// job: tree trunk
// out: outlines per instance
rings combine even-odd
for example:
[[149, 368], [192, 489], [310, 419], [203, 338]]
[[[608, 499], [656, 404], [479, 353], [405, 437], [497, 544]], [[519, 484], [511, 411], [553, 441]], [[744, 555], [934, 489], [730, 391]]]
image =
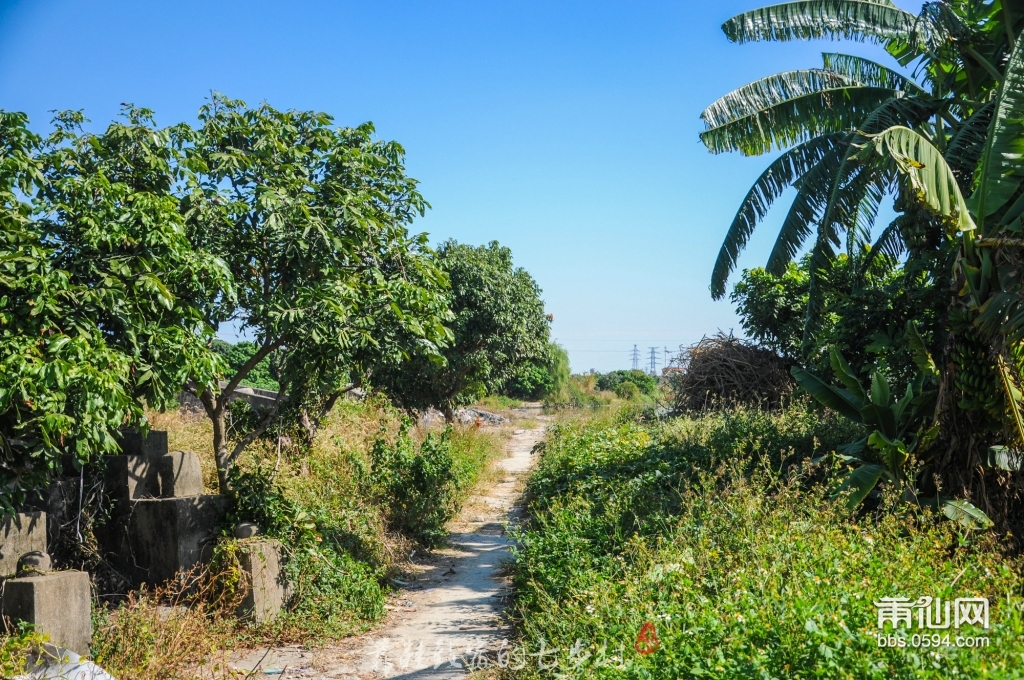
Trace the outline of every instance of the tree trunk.
[[221, 407], [215, 413], [210, 415], [213, 426], [213, 439], [215, 456], [217, 468], [219, 490], [222, 495], [230, 492], [230, 484], [228, 479], [229, 457], [225, 409]]

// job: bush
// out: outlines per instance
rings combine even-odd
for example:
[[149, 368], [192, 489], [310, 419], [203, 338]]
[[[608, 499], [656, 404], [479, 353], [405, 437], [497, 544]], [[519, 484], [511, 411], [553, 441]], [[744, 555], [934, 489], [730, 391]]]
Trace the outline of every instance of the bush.
[[[561, 424], [551, 433], [539, 467], [529, 486], [531, 522], [519, 535], [514, 568], [522, 644], [534, 654], [544, 645], [564, 678], [784, 678], [925, 678], [980, 677], [1021, 677], [1019, 659], [1024, 650], [1023, 560], [1005, 557], [985, 536], [964, 536], [956, 523], [892, 513], [854, 517], [802, 472], [780, 478], [778, 448], [790, 449], [780, 457], [798, 459], [828, 451], [838, 439], [827, 432], [832, 425], [792, 411], [782, 415], [748, 411], [681, 420], [661, 426]], [[988, 648], [878, 648], [875, 601], [885, 596], [927, 596], [947, 598], [978, 596], [991, 600], [991, 630], [963, 628], [961, 635], [988, 635]], [[661, 643], [658, 652], [642, 656], [633, 647], [644, 624], [653, 623]], [[533, 660], [517, 677], [542, 677]]]
[[637, 370], [619, 370], [598, 376], [596, 386], [598, 390], [614, 392], [619, 385], [624, 382], [628, 382], [634, 384], [642, 394], [653, 395], [657, 390], [657, 378], [641, 371]]
[[[380, 570], [353, 557], [347, 530], [338, 524], [341, 518], [325, 512], [315, 513], [287, 495], [285, 490], [273, 483], [271, 471], [259, 468], [244, 472], [232, 470], [232, 495], [226, 530], [240, 521], [253, 521], [267, 536], [280, 540], [285, 548], [284, 570], [289, 582], [294, 586], [294, 596], [286, 615], [274, 625], [280, 628], [296, 628], [307, 632], [333, 637], [353, 633], [361, 627], [361, 622], [377, 620], [384, 614], [384, 593], [379, 583], [384, 576]], [[235, 544], [229, 539], [219, 547], [220, 561], [230, 567]]]
[[388, 517], [390, 526], [427, 547], [441, 546], [447, 537], [446, 524], [457, 512], [460, 506], [460, 492], [463, 487], [451, 451], [451, 428], [446, 428], [442, 434], [429, 433], [418, 449], [409, 433], [410, 423], [406, 421], [393, 444], [383, 434], [376, 440], [371, 453], [372, 465], [370, 484], [375, 496], [388, 503]]
[[628, 400], [632, 400], [640, 396], [640, 390], [634, 382], [628, 381], [621, 381], [614, 389], [616, 396], [622, 399]]

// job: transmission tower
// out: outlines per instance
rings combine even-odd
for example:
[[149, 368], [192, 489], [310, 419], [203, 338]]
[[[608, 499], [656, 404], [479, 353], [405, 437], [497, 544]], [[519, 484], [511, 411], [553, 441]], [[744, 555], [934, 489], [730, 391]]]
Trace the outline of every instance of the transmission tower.
[[660, 348], [654, 347], [649, 347], [650, 353], [650, 375], [657, 376], [658, 352]]
[[632, 352], [632, 370], [639, 370], [640, 362], [640, 354], [637, 345], [634, 345]]

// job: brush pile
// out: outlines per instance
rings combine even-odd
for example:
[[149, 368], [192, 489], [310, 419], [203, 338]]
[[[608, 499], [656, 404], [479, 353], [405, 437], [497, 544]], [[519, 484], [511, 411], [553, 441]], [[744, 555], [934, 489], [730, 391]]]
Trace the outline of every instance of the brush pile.
[[795, 388], [789, 373], [787, 362], [772, 351], [720, 332], [689, 347], [681, 347], [680, 359], [674, 362], [677, 370], [669, 374], [669, 383], [674, 394], [675, 411], [683, 412], [704, 411], [716, 408], [725, 408], [743, 405], [768, 409], [778, 409], [786, 403]]

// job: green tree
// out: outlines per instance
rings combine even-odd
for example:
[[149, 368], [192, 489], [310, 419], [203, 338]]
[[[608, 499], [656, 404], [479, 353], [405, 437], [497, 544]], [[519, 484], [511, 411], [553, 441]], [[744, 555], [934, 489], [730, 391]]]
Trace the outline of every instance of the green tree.
[[547, 399], [562, 392], [567, 384], [570, 377], [568, 354], [557, 343], [549, 342], [545, 355], [537, 360], [523, 364], [517, 368], [515, 373], [501, 389], [502, 393], [513, 398], [534, 400]]
[[[212, 349], [226, 360], [229, 372], [237, 372], [259, 350], [258, 346], [250, 341], [242, 341], [232, 344], [220, 339], [214, 339]], [[273, 391], [278, 391], [280, 386], [275, 376], [277, 371], [271, 360], [275, 355], [271, 354], [253, 367], [240, 385]]]
[[146, 428], [143, 403], [159, 409], [174, 400], [187, 377], [210, 386], [221, 364], [207, 346], [213, 332], [198, 309], [202, 301], [213, 295], [230, 296], [229, 278], [221, 262], [192, 249], [171, 187], [176, 180], [173, 152], [167, 132], [153, 129], [149, 111], [126, 107], [125, 121], [112, 124], [100, 135], [80, 132], [81, 114], [59, 114], [55, 131], [45, 140], [29, 133], [25, 115], [0, 112], [0, 332], [0, 440], [4, 454], [0, 461], [0, 503], [8, 512], [51, 473], [59, 471], [66, 454], [80, 467], [100, 453], [117, 453], [116, 430], [128, 426]]
[[374, 384], [385, 390], [399, 406], [412, 411], [436, 406], [451, 421], [456, 407], [497, 391], [513, 377], [520, 366], [543, 360], [547, 351], [550, 322], [545, 315], [540, 289], [528, 272], [513, 266], [511, 250], [494, 242], [479, 248], [447, 240], [437, 251], [437, 263], [448, 275], [451, 287], [449, 303], [455, 319], [450, 323], [455, 341], [442, 352], [443, 362], [425, 352], [414, 355], [406, 364], [389, 366], [371, 376]]
[[639, 370], [634, 369], [630, 370], [620, 370], [609, 372], [598, 377], [596, 386], [598, 390], [617, 391], [622, 382], [628, 382], [634, 384], [642, 394], [652, 395], [656, 392], [658, 383], [657, 378]]
[[[201, 111], [199, 129], [180, 128], [176, 139], [191, 170], [182, 204], [193, 244], [224, 259], [232, 275], [237, 296], [215, 298], [204, 311], [213, 327], [232, 320], [255, 337], [256, 350], [243, 365], [227, 374], [224, 387], [197, 391], [213, 426], [213, 439], [221, 489], [229, 488], [228, 473], [243, 450], [275, 420], [287, 393], [289, 405], [314, 433], [319, 419], [342, 393], [361, 383], [372, 370], [400, 361], [413, 350], [431, 357], [451, 336], [443, 324], [448, 317], [443, 294], [445, 278], [429, 256], [425, 235], [410, 236], [406, 226], [427, 207], [413, 180], [405, 175], [403, 149], [397, 143], [372, 140], [372, 125], [337, 129], [325, 113], [277, 110], [267, 105], [251, 108], [217, 94]], [[229, 443], [225, 419], [232, 394], [271, 353], [277, 353], [279, 399], [258, 426], [237, 441]]]

